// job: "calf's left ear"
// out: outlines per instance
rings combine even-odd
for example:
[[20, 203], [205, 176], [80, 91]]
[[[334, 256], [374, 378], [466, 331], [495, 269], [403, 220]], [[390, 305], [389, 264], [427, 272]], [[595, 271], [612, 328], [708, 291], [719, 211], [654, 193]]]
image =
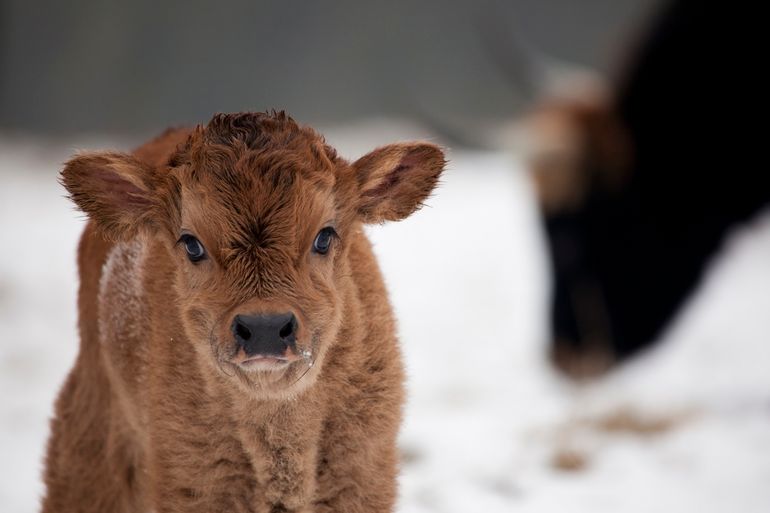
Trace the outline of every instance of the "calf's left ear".
[[444, 168], [446, 161], [443, 151], [437, 146], [426, 142], [411, 142], [387, 145], [374, 150], [356, 161], [353, 165], [359, 187], [358, 214], [365, 223], [378, 223], [386, 221], [397, 221], [405, 218], [420, 208], [435, 186]]
[[59, 178], [75, 204], [93, 220], [103, 235], [112, 240], [124, 240], [132, 237], [143, 228], [152, 224], [158, 209], [158, 204], [153, 185], [153, 169], [128, 154], [113, 152], [82, 153], [67, 162]]

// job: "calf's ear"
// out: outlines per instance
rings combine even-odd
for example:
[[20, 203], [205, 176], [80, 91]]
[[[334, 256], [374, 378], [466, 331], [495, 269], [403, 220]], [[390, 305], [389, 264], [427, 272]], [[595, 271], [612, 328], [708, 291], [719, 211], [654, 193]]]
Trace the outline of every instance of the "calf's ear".
[[359, 186], [358, 214], [365, 223], [378, 223], [386, 221], [397, 221], [405, 218], [421, 207], [435, 186], [444, 168], [446, 161], [443, 151], [437, 146], [426, 142], [408, 142], [389, 145], [376, 149], [354, 162], [353, 166]]
[[140, 162], [130, 155], [114, 152], [82, 153], [67, 162], [60, 176], [60, 180], [74, 203], [94, 221], [104, 236], [112, 240], [124, 240], [130, 238], [143, 228], [153, 224], [154, 215], [158, 209], [158, 203], [152, 183], [152, 168]]

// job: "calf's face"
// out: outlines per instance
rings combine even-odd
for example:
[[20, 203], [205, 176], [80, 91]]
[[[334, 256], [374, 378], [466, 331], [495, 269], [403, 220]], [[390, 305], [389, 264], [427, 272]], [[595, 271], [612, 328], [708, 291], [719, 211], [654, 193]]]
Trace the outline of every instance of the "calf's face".
[[76, 203], [95, 221], [105, 235], [119, 241], [141, 236], [160, 242], [172, 264], [175, 305], [169, 319], [213, 370], [261, 396], [289, 396], [311, 384], [322, 369], [324, 357], [341, 328], [345, 294], [353, 285], [347, 244], [362, 222], [371, 223], [402, 219], [417, 209], [433, 189], [445, 163], [440, 149], [428, 143], [402, 143], [379, 148], [351, 164], [338, 157], [314, 131], [297, 125], [283, 114], [216, 115], [206, 127], [198, 127], [162, 168], [151, 168], [128, 155], [113, 153], [83, 154], [68, 162], [61, 179]]

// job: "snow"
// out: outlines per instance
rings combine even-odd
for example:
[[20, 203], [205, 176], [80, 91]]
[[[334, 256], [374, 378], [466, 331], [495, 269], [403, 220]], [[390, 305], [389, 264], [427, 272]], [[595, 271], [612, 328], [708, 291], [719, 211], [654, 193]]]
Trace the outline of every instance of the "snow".
[[[732, 233], [702, 287], [657, 347], [599, 382], [577, 386], [557, 376], [545, 362], [548, 276], [537, 214], [528, 183], [518, 160], [506, 154], [455, 151], [441, 186], [425, 208], [404, 222], [369, 228], [396, 309], [409, 377], [409, 399], [401, 440], [404, 455], [399, 512], [623, 512], [676, 511], [766, 513], [770, 508], [770, 259], [770, 214]], [[54, 175], [73, 148], [64, 145], [17, 139], [0, 139], [0, 412], [0, 510], [9, 513], [36, 512], [42, 490], [40, 476], [50, 414], [55, 396], [77, 352], [75, 244], [84, 220], [65, 199]], [[394, 130], [375, 125], [365, 136], [360, 128], [338, 132], [328, 139], [351, 158], [394, 137]], [[102, 141], [81, 147], [109, 147]]]

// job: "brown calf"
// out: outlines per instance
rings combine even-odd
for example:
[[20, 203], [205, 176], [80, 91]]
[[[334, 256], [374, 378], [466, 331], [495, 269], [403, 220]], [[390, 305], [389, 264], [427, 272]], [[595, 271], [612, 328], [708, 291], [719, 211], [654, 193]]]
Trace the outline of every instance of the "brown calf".
[[130, 154], [87, 152], [70, 160], [62, 173], [62, 181], [76, 204], [91, 218], [80, 243], [78, 259], [81, 279], [79, 300], [81, 352], [57, 400], [46, 464], [43, 512], [346, 512], [392, 511], [396, 493], [397, 454], [396, 438], [404, 395], [402, 363], [386, 289], [361, 224], [403, 219], [422, 206], [446, 164], [441, 149], [423, 142], [385, 145], [350, 164], [336, 154], [317, 133], [281, 113], [217, 114], [206, 127], [169, 131]]

